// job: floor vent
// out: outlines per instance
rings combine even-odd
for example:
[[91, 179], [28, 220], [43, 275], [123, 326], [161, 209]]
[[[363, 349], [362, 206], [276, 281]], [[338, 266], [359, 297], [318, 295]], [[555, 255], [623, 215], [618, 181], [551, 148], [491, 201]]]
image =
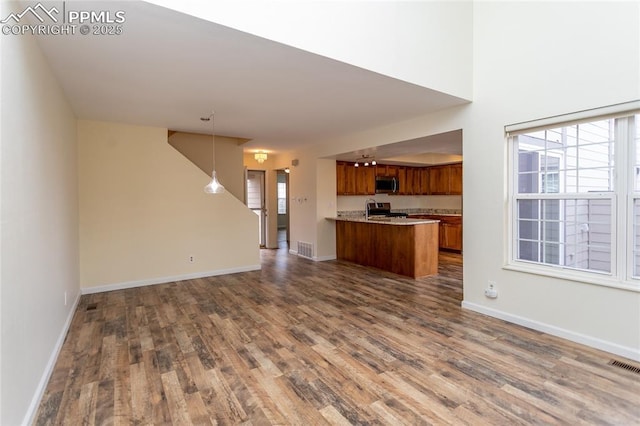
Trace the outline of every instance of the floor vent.
[[92, 303], [87, 306], [86, 311], [90, 311], [98, 309], [97, 308], [97, 303]]
[[640, 367], [638, 367], [616, 360], [612, 360], [607, 364], [618, 367], [637, 374], [640, 374]]
[[298, 241], [298, 247], [297, 252], [298, 256], [304, 257], [307, 258], [312, 259], [313, 255], [313, 244], [311, 243], [302, 242]]

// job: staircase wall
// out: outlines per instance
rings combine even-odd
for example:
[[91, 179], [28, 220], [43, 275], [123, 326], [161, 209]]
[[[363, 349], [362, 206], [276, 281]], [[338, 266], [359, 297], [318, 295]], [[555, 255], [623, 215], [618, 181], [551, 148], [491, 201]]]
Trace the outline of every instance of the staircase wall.
[[229, 192], [216, 195], [205, 194], [203, 188], [210, 178], [167, 143], [167, 129], [80, 120], [78, 126], [79, 199], [80, 223], [80, 282], [83, 293], [88, 293], [172, 281], [189, 278], [260, 269], [257, 216]]

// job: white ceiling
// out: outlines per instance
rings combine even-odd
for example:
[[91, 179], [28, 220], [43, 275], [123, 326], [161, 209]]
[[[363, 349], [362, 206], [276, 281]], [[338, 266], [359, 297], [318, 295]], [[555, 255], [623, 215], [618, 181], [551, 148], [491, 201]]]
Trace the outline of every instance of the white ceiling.
[[386, 164], [409, 165], [427, 165], [451, 162], [461, 160], [462, 152], [462, 130], [456, 130], [438, 134], [432, 135], [380, 146], [368, 149], [343, 153], [332, 157], [337, 160], [353, 162], [359, 159], [374, 159], [379, 162]]
[[216, 134], [252, 139], [244, 148], [284, 151], [330, 137], [388, 124], [467, 102], [461, 99], [385, 76], [144, 2], [66, 2], [78, 10], [126, 10], [126, 18], [122, 35], [105, 36], [85, 35], [40, 37], [39, 42], [78, 117], [82, 118], [163, 127], [186, 132], [211, 133], [210, 124], [201, 122], [200, 117], [215, 111]]

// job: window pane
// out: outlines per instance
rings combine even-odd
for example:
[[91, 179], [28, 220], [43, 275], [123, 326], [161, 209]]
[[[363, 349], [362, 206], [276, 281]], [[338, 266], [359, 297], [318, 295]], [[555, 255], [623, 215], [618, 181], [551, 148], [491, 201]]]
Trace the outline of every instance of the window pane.
[[614, 161], [614, 120], [599, 121], [540, 131], [532, 132], [517, 136], [518, 158], [518, 193], [576, 193], [612, 191], [614, 187], [613, 183]]
[[[611, 199], [539, 200], [518, 200], [517, 235], [518, 259], [591, 271], [611, 272], [612, 258], [612, 204]], [[640, 216], [640, 207], [637, 208], [638, 214]]]
[[635, 191], [640, 191], [640, 114], [636, 114], [634, 117], [635, 129], [635, 166], [633, 172], [634, 173]]
[[286, 214], [286, 183], [284, 182], [278, 182], [277, 185], [277, 194], [278, 210], [278, 214]]
[[633, 276], [636, 278], [640, 278], [640, 199], [634, 199], [634, 223], [633, 227], [634, 227], [633, 233], [634, 237], [633, 250]]

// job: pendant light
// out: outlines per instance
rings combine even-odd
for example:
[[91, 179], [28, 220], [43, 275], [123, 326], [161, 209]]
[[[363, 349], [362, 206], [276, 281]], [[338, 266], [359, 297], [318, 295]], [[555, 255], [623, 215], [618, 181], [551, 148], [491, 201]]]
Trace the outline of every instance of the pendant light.
[[218, 181], [217, 176], [215, 169], [215, 132], [214, 111], [209, 117], [202, 117], [201, 120], [204, 121], [212, 121], [212, 178], [211, 182], [204, 187], [204, 192], [208, 194], [219, 194], [224, 192], [225, 190], [224, 186]]

